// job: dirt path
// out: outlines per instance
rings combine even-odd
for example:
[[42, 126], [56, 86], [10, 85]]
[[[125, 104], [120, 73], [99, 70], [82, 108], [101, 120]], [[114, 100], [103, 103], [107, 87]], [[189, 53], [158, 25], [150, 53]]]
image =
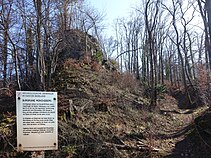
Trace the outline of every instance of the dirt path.
[[[194, 156], [190, 150], [191, 146], [191, 138], [187, 137], [194, 128], [194, 119], [207, 109], [206, 107], [201, 108], [194, 110], [186, 109], [188, 110], [180, 109], [178, 107], [178, 101], [174, 98], [170, 96], [166, 95], [164, 100], [163, 98], [159, 103], [159, 108], [158, 110], [160, 114], [154, 117], [157, 117], [153, 120], [155, 121], [155, 125], [150, 128], [154, 128], [155, 133], [154, 131], [153, 135], [154, 139], [153, 145], [160, 149], [161, 157], [167, 157], [165, 158], [172, 157], [178, 158], [181, 157], [194, 157]], [[153, 129], [150, 130], [153, 131]]]

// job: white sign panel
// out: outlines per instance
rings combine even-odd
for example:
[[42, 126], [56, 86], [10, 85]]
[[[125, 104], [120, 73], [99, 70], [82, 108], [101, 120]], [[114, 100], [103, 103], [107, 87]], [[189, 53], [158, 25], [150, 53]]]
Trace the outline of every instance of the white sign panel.
[[16, 103], [17, 125], [17, 145], [18, 151], [31, 151], [52, 150], [58, 150], [58, 131], [57, 108], [57, 92], [49, 92], [29, 91], [16, 91]]

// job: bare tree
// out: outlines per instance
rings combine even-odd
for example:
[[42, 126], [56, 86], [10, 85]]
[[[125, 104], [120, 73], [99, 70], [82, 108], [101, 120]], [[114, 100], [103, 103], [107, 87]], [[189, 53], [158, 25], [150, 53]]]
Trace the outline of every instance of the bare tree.
[[4, 88], [6, 86], [7, 78], [7, 69], [8, 53], [8, 47], [9, 37], [8, 37], [11, 21], [11, 16], [13, 8], [12, 9], [13, 3], [13, 1], [6, 0], [6, 1], [1, 0], [0, 2], [1, 8], [0, 19], [1, 17], [1, 23], [0, 23], [2, 30], [3, 34], [2, 32], [3, 40], [2, 51], [3, 67], [3, 84]]
[[151, 106], [154, 108], [156, 106], [157, 98], [157, 93], [156, 89], [157, 83], [157, 52], [155, 48], [155, 33], [159, 11], [160, 0], [155, 1], [155, 3], [154, 3], [150, 0], [148, 0], [145, 5], [144, 15], [145, 17], [145, 22], [147, 34], [148, 40], [147, 38], [147, 43], [149, 52], [150, 68], [150, 79], [151, 97]]
[[171, 38], [170, 38], [175, 45], [176, 45], [181, 65], [181, 69], [183, 84], [185, 88], [186, 91], [187, 89], [186, 75], [185, 72], [185, 65], [181, 49], [181, 42], [180, 38], [179, 29], [178, 29], [176, 21], [177, 21], [177, 13], [180, 5], [178, 4], [180, 3], [176, 3], [174, 2], [176, 1], [172, 0], [172, 5], [173, 9], [171, 11], [166, 5], [162, 4], [165, 8], [169, 12], [172, 17], [172, 22], [173, 26], [176, 36], [176, 41], [174, 42], [175, 41]]
[[[207, 75], [207, 79], [208, 83], [210, 82], [210, 78], [211, 64], [211, 2], [208, 0], [202, 1], [204, 0], [197, 0], [198, 4], [202, 19], [203, 19], [204, 26], [205, 40], [205, 57], [206, 65]], [[211, 89], [210, 84], [208, 84], [208, 88]]]

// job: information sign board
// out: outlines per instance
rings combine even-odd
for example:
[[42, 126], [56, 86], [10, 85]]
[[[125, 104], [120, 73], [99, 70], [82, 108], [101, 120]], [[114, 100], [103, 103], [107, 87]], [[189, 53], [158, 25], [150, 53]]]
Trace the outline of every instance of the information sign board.
[[16, 91], [16, 103], [17, 125], [17, 147], [18, 151], [32, 151], [53, 150], [58, 150], [58, 130], [57, 97], [57, 92], [49, 92], [29, 91]]

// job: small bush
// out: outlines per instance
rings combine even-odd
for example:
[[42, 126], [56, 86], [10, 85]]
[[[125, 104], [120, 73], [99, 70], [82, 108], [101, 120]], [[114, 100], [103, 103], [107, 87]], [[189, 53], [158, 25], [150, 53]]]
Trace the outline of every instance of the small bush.
[[96, 52], [93, 56], [94, 60], [98, 62], [99, 63], [103, 61], [103, 53], [100, 51]]
[[81, 68], [79, 64], [78, 65], [78, 61], [77, 63], [75, 59], [68, 58], [70, 59], [68, 59], [64, 62], [63, 67], [66, 69], [75, 68], [76, 69], [80, 69]]
[[65, 146], [63, 150], [64, 150], [64, 152], [68, 155], [67, 158], [72, 158], [76, 153], [76, 147], [75, 146], [69, 145], [70, 146]]
[[100, 64], [96, 62], [92, 62], [91, 69], [94, 71], [99, 72], [101, 67], [101, 65]]
[[161, 98], [159, 99], [163, 98], [163, 96], [166, 92], [167, 94], [167, 87], [165, 85], [159, 84], [156, 86], [156, 89], [158, 98]]
[[140, 84], [139, 80], [136, 79], [131, 73], [127, 72], [126, 72], [122, 74], [121, 74], [118, 72], [114, 71], [113, 74], [113, 80], [114, 78], [115, 82], [118, 82], [118, 86], [123, 89], [128, 90], [130, 92], [134, 93], [138, 92], [139, 88], [140, 88]]
[[203, 105], [208, 104], [206, 105], [210, 104], [211, 100], [211, 94], [209, 88], [209, 73], [203, 65], [198, 65], [197, 69], [198, 69], [197, 73], [197, 77], [195, 81], [194, 92], [192, 95], [193, 95], [194, 100], [199, 100], [196, 102], [200, 102]]
[[167, 91], [167, 89], [165, 85], [158, 84], [156, 87], [157, 93], [160, 94], [168, 92]]

